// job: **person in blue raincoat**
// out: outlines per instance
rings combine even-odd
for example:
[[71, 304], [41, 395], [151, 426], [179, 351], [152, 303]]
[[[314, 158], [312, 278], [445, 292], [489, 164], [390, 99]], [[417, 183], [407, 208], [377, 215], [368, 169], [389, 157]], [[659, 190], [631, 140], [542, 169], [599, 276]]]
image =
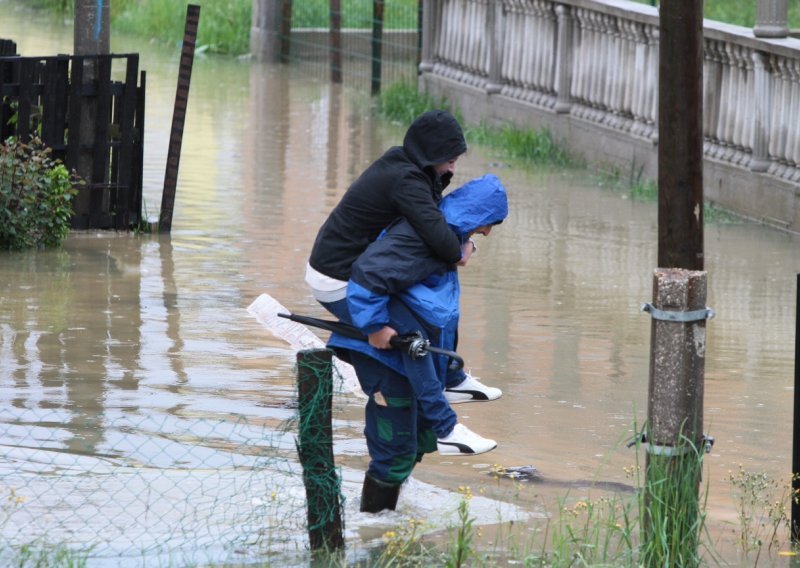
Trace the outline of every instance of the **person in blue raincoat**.
[[[492, 450], [497, 444], [472, 432], [458, 421], [443, 393], [449, 370], [447, 357], [431, 353], [416, 359], [400, 350], [390, 348], [390, 336], [420, 332], [434, 346], [453, 351], [456, 347], [460, 290], [456, 266], [437, 258], [406, 219], [400, 218], [394, 222], [354, 262], [347, 288], [347, 304], [352, 322], [370, 341], [354, 339], [333, 333], [327, 344], [338, 351], [345, 350], [356, 371], [362, 388], [369, 398], [365, 413], [365, 433], [370, 459], [362, 493], [361, 511], [372, 512], [395, 508], [400, 488], [424, 454], [438, 450], [441, 454], [472, 455]], [[440, 208], [448, 224], [464, 244], [475, 234], [489, 235], [493, 226], [504, 220], [508, 212], [506, 190], [496, 176], [489, 174], [468, 183], [443, 198]]]

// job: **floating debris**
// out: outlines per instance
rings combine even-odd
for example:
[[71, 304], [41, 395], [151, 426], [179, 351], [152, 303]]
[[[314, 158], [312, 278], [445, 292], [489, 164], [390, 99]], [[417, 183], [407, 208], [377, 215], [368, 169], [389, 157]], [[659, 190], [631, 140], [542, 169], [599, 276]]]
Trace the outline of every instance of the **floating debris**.
[[532, 480], [540, 477], [539, 471], [534, 467], [530, 465], [523, 466], [507, 467], [497, 465], [493, 465], [489, 473], [489, 474], [498, 477], [503, 477], [516, 480]]

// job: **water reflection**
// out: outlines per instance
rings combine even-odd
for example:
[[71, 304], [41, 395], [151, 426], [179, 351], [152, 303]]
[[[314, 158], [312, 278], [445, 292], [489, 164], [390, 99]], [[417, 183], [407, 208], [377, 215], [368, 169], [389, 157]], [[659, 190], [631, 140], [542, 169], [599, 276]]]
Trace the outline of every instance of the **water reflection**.
[[[277, 425], [291, 414], [293, 353], [246, 314], [245, 309], [261, 292], [269, 292], [294, 312], [323, 315], [302, 284], [305, 261], [317, 229], [350, 182], [385, 148], [400, 141], [405, 128], [378, 122], [366, 110], [367, 98], [283, 67], [249, 61], [200, 56], [193, 73], [172, 237], [83, 233], [72, 235], [62, 250], [0, 255], [0, 369], [1, 425], [14, 426], [0, 433], [0, 447], [40, 447], [87, 456], [106, 456], [161, 468], [181, 468], [228, 461], [246, 462], [251, 450], [231, 452], [226, 433], [200, 443], [183, 431], [190, 419], [233, 420], [236, 414], [274, 434], [262, 444], [291, 454], [292, 439], [276, 433]], [[457, 407], [461, 420], [501, 444], [485, 461], [509, 466], [534, 464], [550, 482], [534, 489], [554, 502], [574, 480], [630, 484], [622, 469], [636, 461], [624, 443], [645, 417], [649, 363], [650, 320], [638, 307], [650, 299], [656, 252], [656, 207], [601, 188], [581, 173], [532, 171], [502, 163], [489, 152], [474, 147], [459, 165], [458, 182], [493, 170], [510, 189], [510, 218], [480, 244], [480, 254], [463, 273], [461, 349], [471, 370], [506, 393], [497, 403]], [[718, 440], [707, 462], [712, 522], [733, 518], [733, 503], [725, 474], [739, 465], [778, 477], [789, 475], [792, 389], [795, 276], [800, 264], [799, 239], [753, 225], [716, 225], [706, 228], [708, 303], [718, 314], [708, 325], [705, 401], [707, 431]], [[116, 37], [118, 51], [141, 51], [148, 82], [144, 191], [151, 215], [160, 201], [179, 52]], [[23, 54], [68, 51], [72, 36], [54, 23], [29, 24], [0, 1], [0, 37], [16, 37]], [[432, 455], [415, 475], [445, 487], [485, 484], [487, 464], [476, 460], [446, 461]], [[338, 441], [360, 440], [360, 402], [338, 399]], [[342, 464], [364, 469], [363, 446], [337, 457]], [[141, 450], [144, 443], [164, 440], [167, 449]], [[185, 448], [196, 444], [205, 451], [187, 459]]]

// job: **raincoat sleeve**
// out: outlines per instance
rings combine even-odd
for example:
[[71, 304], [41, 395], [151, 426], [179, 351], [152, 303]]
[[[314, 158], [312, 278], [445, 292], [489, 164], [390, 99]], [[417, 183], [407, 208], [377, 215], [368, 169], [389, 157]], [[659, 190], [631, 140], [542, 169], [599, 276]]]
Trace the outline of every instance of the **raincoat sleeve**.
[[462, 256], [460, 239], [448, 225], [432, 195], [428, 184], [417, 182], [405, 184], [403, 191], [397, 193], [396, 206], [402, 216], [406, 218], [422, 240], [438, 259], [449, 265], [457, 263]]

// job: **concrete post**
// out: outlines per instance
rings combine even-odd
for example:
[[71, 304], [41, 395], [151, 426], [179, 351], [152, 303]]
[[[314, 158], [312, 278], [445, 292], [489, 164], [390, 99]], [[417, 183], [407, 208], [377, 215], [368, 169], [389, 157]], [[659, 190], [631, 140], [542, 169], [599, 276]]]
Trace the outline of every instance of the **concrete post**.
[[[99, 214], [107, 195], [96, 193], [102, 190], [91, 189], [91, 184], [104, 185], [106, 179], [96, 179], [93, 152], [95, 140], [95, 127], [97, 120], [97, 104], [95, 99], [90, 97], [80, 97], [81, 113], [78, 127], [81, 144], [77, 160], [76, 171], [89, 185], [90, 189], [78, 193], [74, 201], [75, 218], [81, 220], [79, 228], [86, 228], [83, 224], [89, 222], [89, 216]], [[75, 55], [103, 55], [110, 53], [110, 15], [109, 0], [74, 0], [74, 20], [73, 47]], [[87, 87], [96, 81], [98, 72], [97, 60], [89, 58], [85, 60], [82, 72], [82, 84]]]
[[699, 485], [705, 441], [703, 434], [704, 367], [706, 340], [706, 319], [711, 316], [705, 306], [707, 287], [705, 272], [671, 268], [659, 268], [654, 273], [653, 302], [643, 308], [652, 315], [650, 374], [648, 401], [648, 416], [645, 445], [647, 452], [645, 495], [645, 538], [652, 542], [646, 548], [644, 565], [661, 566], [675, 563], [675, 558], [664, 556], [662, 543], [667, 542], [681, 542], [688, 555], [677, 564], [694, 567], [699, 534], [696, 521], [699, 514]]
[[250, 35], [250, 52], [256, 59], [275, 62], [280, 61], [281, 45], [281, 32], [282, 0], [253, 0]]
[[555, 8], [557, 21], [556, 79], [557, 100], [555, 106], [555, 111], [560, 114], [569, 113], [572, 105], [570, 92], [572, 80], [572, 22], [570, 6], [558, 3]]
[[74, 54], [81, 55], [108, 54], [110, 47], [110, 15], [109, 0], [75, 0], [74, 7]]
[[753, 32], [756, 37], [775, 38], [784, 38], [788, 36], [789, 32], [788, 23], [788, 14], [787, 0], [757, 0], [756, 21]]
[[753, 51], [754, 77], [754, 95], [752, 103], [755, 107], [753, 114], [753, 133], [752, 154], [749, 166], [751, 171], [758, 172], [766, 172], [770, 163], [768, 153], [770, 125], [770, 85], [768, 69], [769, 57], [766, 53]]
[[435, 29], [435, 16], [436, 12], [435, 8], [436, 0], [427, 0], [423, 2], [422, 31], [421, 61], [419, 65], [419, 69], [420, 73], [425, 73], [433, 70], [433, 45]]
[[500, 92], [502, 87], [503, 45], [503, 2], [497, 2], [489, 6], [487, 11], [488, 17], [486, 28], [489, 34], [488, 43], [490, 52], [489, 59], [489, 80], [486, 87], [487, 94], [495, 94]]
[[[674, 446], [682, 434], [697, 444], [701, 441], [703, 422], [703, 383], [706, 337], [706, 302], [707, 276], [705, 271], [694, 271], [676, 268], [657, 268], [654, 273], [652, 307], [645, 307], [652, 314], [650, 377], [648, 407], [648, 439], [650, 444], [661, 447]], [[698, 312], [696, 319], [687, 322], [660, 318], [685, 317], [685, 312]]]

